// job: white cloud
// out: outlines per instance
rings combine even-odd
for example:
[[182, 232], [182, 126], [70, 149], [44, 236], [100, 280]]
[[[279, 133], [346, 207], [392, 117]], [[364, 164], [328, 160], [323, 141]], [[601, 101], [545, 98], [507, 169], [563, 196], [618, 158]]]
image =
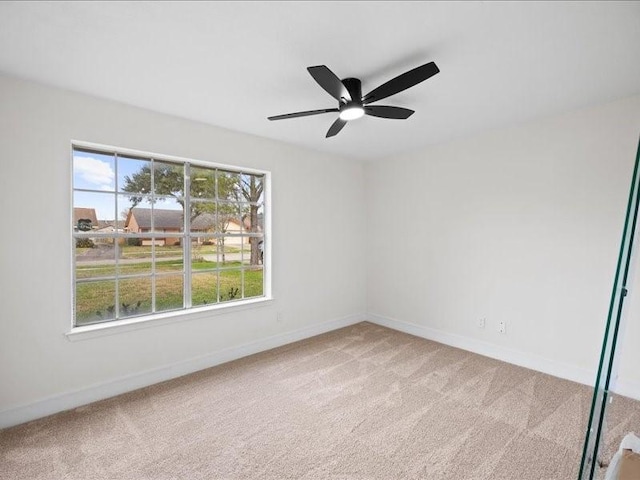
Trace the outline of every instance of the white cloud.
[[78, 175], [83, 180], [97, 187], [96, 189], [103, 190], [113, 190], [114, 186], [115, 173], [111, 166], [108, 162], [103, 161], [90, 157], [74, 156], [74, 174]]

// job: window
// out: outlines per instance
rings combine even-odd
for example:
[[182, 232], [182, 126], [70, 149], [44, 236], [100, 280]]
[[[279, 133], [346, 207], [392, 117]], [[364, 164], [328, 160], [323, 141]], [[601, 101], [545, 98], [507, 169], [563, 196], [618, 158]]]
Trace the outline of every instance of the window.
[[90, 147], [84, 144], [73, 144], [73, 194], [74, 296], [74, 326], [81, 326], [192, 308], [235, 303], [265, 296], [266, 275], [264, 245], [269, 242], [269, 232], [265, 230], [265, 191], [268, 173], [143, 154], [124, 150]]

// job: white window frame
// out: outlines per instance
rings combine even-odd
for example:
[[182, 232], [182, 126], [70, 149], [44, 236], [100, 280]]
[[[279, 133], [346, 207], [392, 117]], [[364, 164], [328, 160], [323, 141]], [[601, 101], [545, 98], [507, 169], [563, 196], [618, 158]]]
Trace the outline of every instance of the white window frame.
[[[76, 239], [90, 234], [83, 235], [76, 232], [72, 221], [69, 221], [70, 228], [72, 288], [71, 303], [72, 308], [71, 329], [65, 334], [69, 340], [77, 340], [173, 322], [191, 318], [200, 318], [214, 314], [231, 312], [270, 304], [273, 300], [271, 283], [272, 277], [271, 247], [272, 243], [271, 220], [271, 172], [257, 169], [149, 152], [71, 139], [70, 146], [71, 204], [70, 213], [73, 220], [74, 204], [74, 162], [73, 158], [75, 149], [85, 149], [112, 155], [129, 156], [211, 169], [218, 169], [240, 174], [260, 175], [264, 177], [263, 196], [264, 219], [262, 232], [264, 254], [262, 266], [263, 274], [263, 296], [222, 302], [203, 306], [192, 306], [190, 286], [191, 266], [191, 233], [187, 227], [179, 236], [183, 249], [184, 304], [181, 309], [129, 317], [84, 325], [76, 326], [75, 310], [76, 294], [76, 256], [75, 249]], [[185, 172], [185, 196], [190, 195], [190, 177]], [[116, 238], [131, 238], [132, 234], [116, 232], [108, 236]], [[138, 234], [132, 236], [141, 237], [167, 236], [160, 231], [152, 234]], [[185, 226], [188, 227], [188, 219], [185, 218]], [[91, 191], [85, 188], [77, 191]], [[152, 249], [152, 261], [155, 258]], [[152, 295], [155, 297], [155, 286]]]

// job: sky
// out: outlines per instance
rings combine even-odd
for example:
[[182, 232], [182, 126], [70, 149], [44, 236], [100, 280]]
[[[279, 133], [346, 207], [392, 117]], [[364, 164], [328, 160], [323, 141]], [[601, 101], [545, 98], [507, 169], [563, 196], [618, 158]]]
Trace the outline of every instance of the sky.
[[[94, 190], [94, 192], [74, 192], [74, 207], [95, 208], [98, 220], [106, 220], [123, 219], [121, 212], [127, 210], [132, 206], [128, 195], [116, 195], [116, 190], [121, 192], [125, 182], [125, 178], [140, 170], [148, 161], [118, 156], [117, 175], [116, 179], [116, 160], [113, 155], [75, 150], [73, 160], [73, 183], [74, 189], [83, 189]], [[167, 209], [182, 209], [176, 201], [164, 201], [160, 208]], [[150, 208], [149, 203], [143, 201], [139, 206]]]

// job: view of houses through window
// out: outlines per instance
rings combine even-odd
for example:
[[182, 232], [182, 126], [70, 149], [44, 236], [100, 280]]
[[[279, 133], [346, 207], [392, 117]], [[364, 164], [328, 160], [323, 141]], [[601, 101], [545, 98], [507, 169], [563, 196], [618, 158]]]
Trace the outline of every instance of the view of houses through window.
[[201, 163], [126, 154], [115, 151], [73, 146], [73, 233], [75, 256], [75, 322], [77, 326], [163, 312], [217, 304], [264, 296], [265, 286], [264, 264], [265, 226], [265, 173], [221, 168]]

